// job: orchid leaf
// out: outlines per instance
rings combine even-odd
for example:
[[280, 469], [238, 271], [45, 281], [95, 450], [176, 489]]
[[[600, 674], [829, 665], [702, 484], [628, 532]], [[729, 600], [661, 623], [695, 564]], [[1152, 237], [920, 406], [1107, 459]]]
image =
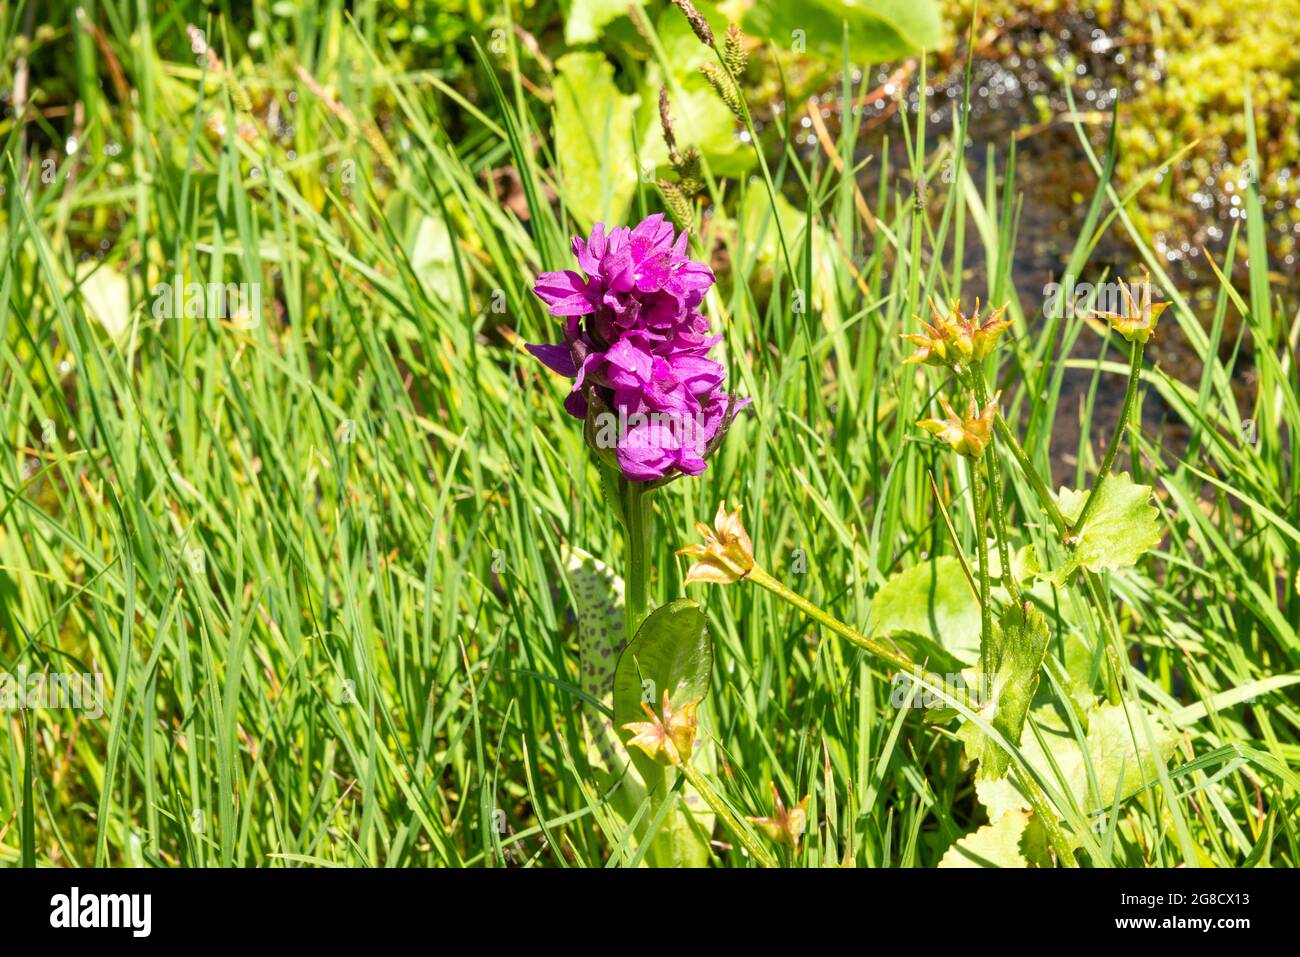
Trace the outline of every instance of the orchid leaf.
[[[609, 566], [578, 548], [567, 548], [566, 566], [576, 602], [582, 691], [603, 704], [611, 700], [615, 666], [624, 647], [623, 595], [625, 583]], [[628, 766], [629, 752], [623, 748], [613, 722], [596, 707], [587, 708], [584, 715], [589, 760], [599, 776], [601, 790], [607, 792], [614, 788], [609, 805], [625, 828], [647, 797], [647, 788], [637, 768]], [[714, 817], [698, 794], [689, 785], [684, 788], [682, 805], [667, 816], [660, 829], [661, 840], [656, 841], [644, 860], [651, 865], [690, 867], [706, 867], [711, 855], [707, 840], [714, 827]], [[715, 764], [714, 749], [697, 744], [695, 762], [702, 770], [711, 771]], [[644, 817], [639, 831], [642, 837], [650, 818]]]

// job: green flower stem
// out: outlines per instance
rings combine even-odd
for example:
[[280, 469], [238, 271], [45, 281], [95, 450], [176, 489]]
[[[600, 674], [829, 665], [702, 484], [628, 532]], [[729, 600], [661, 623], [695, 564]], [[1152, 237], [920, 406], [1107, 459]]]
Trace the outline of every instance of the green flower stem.
[[1072, 848], [1046, 796], [1032, 776], [1017, 766], [1014, 771], [1016, 781], [1022, 789], [1046, 830], [1050, 841], [1056, 851], [1061, 866], [1071, 868], [1079, 867]]
[[[712, 49], [724, 75], [732, 82], [741, 113], [740, 118], [745, 129], [749, 136], [751, 147], [756, 157], [762, 178], [774, 211], [777, 209], [778, 196], [779, 192], [771, 175], [763, 149], [749, 110], [746, 97], [738, 82], [731, 75], [722, 52], [715, 43]], [[784, 228], [779, 216], [774, 215], [773, 219], [776, 229], [783, 258], [790, 276], [797, 274], [790, 258]]]
[[[1068, 545], [1071, 533], [1070, 526], [1061, 512], [1054, 496], [1039, 475], [1000, 412], [994, 420], [997, 433], [1011, 452], [1022, 472], [1029, 481], [1061, 540]], [[1109, 670], [1106, 695], [1112, 704], [1119, 701], [1119, 684], [1124, 674], [1120, 652], [1122, 644], [1102, 598], [1100, 579], [1094, 572], [1082, 568], [1087, 594], [1099, 617], [1104, 635], [1103, 639]], [[1136, 377], [1131, 377], [1131, 382], [1136, 381]]]
[[726, 804], [694, 767], [687, 762], [676, 767], [704, 799], [710, 808], [723, 822], [749, 854], [762, 866], [768, 868], [777, 868], [779, 864], [758, 841], [752, 831], [741, 822]]
[[1114, 625], [1110, 611], [1105, 602], [1100, 577], [1094, 572], [1082, 568], [1086, 590], [1100, 620], [1103, 634], [1102, 640], [1109, 669], [1109, 679], [1107, 683], [1107, 697], [1110, 704], [1117, 704], [1121, 701], [1120, 686], [1126, 673], [1123, 667], [1123, 644], [1122, 639]]
[[1098, 503], [1099, 493], [1111, 470], [1121, 439], [1129, 426], [1135, 402], [1142, 366], [1144, 343], [1139, 340], [1131, 342], [1130, 372], [1119, 422], [1105, 453], [1101, 466], [1092, 489], [1077, 519], [1069, 530], [1072, 536], [1082, 529]]
[[972, 461], [969, 480], [975, 519], [979, 564], [978, 571], [979, 577], [981, 632], [980, 654], [981, 662], [981, 674], [987, 679], [992, 673], [991, 649], [992, 641], [992, 615], [989, 596], [990, 586], [988, 565], [989, 555], [985, 526], [986, 520], [978, 462]]
[[[1006, 529], [1000, 461], [995, 451], [987, 456], [991, 500], [995, 531], [1002, 570], [1002, 580], [1015, 604], [1020, 604], [1021, 600], [1019, 591], [1010, 562], [1009, 541]], [[977, 367], [974, 372], [976, 398], [980, 408], [984, 408], [989, 401], [988, 392], [982, 368]]]
[[625, 593], [624, 598], [626, 639], [630, 643], [648, 612], [649, 564], [649, 541], [653, 518], [652, 502], [653, 492], [640, 483], [623, 479], [622, 499], [625, 536]]
[[1003, 417], [999, 411], [995, 419], [995, 429], [1011, 452], [1022, 472], [1029, 481], [1053, 525], [1063, 540], [1068, 534], [1068, 525], [1057, 504], [1055, 497], [1040, 476]]
[[899, 669], [911, 673], [917, 669], [917, 665], [903, 653], [864, 635], [830, 615], [774, 578], [761, 567], [755, 566], [746, 578], [773, 593], [846, 640]]

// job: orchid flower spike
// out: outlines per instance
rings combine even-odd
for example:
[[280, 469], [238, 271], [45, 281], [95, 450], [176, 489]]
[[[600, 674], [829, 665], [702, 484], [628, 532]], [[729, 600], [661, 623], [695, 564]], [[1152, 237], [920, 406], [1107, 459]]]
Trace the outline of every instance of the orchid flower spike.
[[700, 306], [716, 279], [710, 267], [687, 256], [688, 231], [678, 234], [662, 214], [653, 214], [634, 227], [609, 229], [597, 222], [587, 239], [575, 238], [571, 247], [581, 272], [572, 269], [541, 274], [533, 290], [553, 315], [567, 321], [561, 343], [527, 345], [528, 350], [552, 370], [574, 380], [564, 409], [584, 423], [585, 438], [595, 453], [632, 481], [659, 484], [678, 476], [700, 474], [739, 410], [749, 403], [723, 392], [725, 369], [707, 354], [723, 337], [714, 335]]

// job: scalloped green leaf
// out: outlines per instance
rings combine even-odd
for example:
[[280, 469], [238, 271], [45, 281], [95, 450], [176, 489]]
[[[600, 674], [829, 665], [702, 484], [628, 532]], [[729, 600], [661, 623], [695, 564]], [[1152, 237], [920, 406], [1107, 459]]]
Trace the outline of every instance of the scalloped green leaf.
[[564, 35], [566, 44], [571, 46], [595, 41], [599, 39], [605, 26], [627, 13], [628, 4], [623, 0], [571, 0], [565, 19]]
[[943, 856], [938, 864], [938, 868], [1026, 868], [1029, 863], [1022, 852], [1021, 845], [1029, 829], [1032, 817], [1031, 813], [1017, 808], [1008, 811], [989, 824], [983, 826], [955, 842]]
[[[1040, 671], [1049, 641], [1049, 629], [1044, 615], [1033, 605], [1013, 606], [1006, 609], [993, 629], [990, 652], [993, 679], [980, 685], [987, 690], [988, 701], [982, 703], [981, 716], [1009, 742], [1019, 742], [1027, 716], [1039, 683]], [[1005, 776], [1011, 758], [1004, 748], [972, 722], [966, 722], [957, 734], [966, 742], [968, 756], [979, 761], [977, 780], [995, 780]]]
[[955, 672], [979, 659], [981, 628], [979, 606], [958, 560], [950, 555], [906, 570], [891, 577], [874, 597], [871, 606], [872, 636], [891, 639], [906, 649], [917, 660], [926, 660], [931, 671]]
[[[1084, 527], [1078, 532], [1078, 541], [1064, 565], [1048, 577], [1057, 584], [1063, 584], [1077, 568], [1084, 567], [1091, 571], [1113, 570], [1135, 564], [1144, 553], [1156, 547], [1164, 535], [1158, 519], [1158, 510], [1150, 502], [1153, 492], [1151, 487], [1134, 483], [1128, 473], [1112, 473], [1100, 487], [1098, 502]], [[1062, 487], [1058, 494], [1058, 505], [1067, 521], [1075, 522], [1081, 513], [1088, 496], [1088, 490], [1073, 490]]]
[[[1055, 785], [1066, 787], [1085, 814], [1110, 809], [1116, 800], [1124, 801], [1158, 780], [1159, 770], [1173, 753], [1177, 738], [1150, 710], [1145, 715], [1151, 729], [1154, 747], [1145, 738], [1140, 717], [1134, 713], [1132, 735], [1122, 705], [1103, 705], [1090, 712], [1084, 749], [1051, 705], [1035, 709], [1024, 730], [1018, 747], [1027, 764], [1043, 779]], [[1008, 780], [996, 786], [977, 783], [977, 795], [992, 816], [1029, 805]]]

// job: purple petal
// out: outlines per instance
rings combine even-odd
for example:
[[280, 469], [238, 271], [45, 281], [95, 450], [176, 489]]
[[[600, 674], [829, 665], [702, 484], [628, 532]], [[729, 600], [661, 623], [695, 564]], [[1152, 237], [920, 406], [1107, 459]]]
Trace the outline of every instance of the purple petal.
[[536, 295], [547, 303], [551, 314], [557, 316], [567, 316], [584, 315], [596, 310], [588, 295], [587, 282], [575, 271], [567, 270], [560, 272], [548, 272], [540, 275], [533, 290]]
[[575, 388], [565, 399], [563, 405], [566, 411], [572, 416], [582, 420], [586, 419], [588, 408], [588, 404], [585, 397], [579, 389]]
[[576, 377], [577, 371], [569, 346], [563, 344], [526, 344], [525, 348], [549, 368], [562, 375], [571, 378]]

